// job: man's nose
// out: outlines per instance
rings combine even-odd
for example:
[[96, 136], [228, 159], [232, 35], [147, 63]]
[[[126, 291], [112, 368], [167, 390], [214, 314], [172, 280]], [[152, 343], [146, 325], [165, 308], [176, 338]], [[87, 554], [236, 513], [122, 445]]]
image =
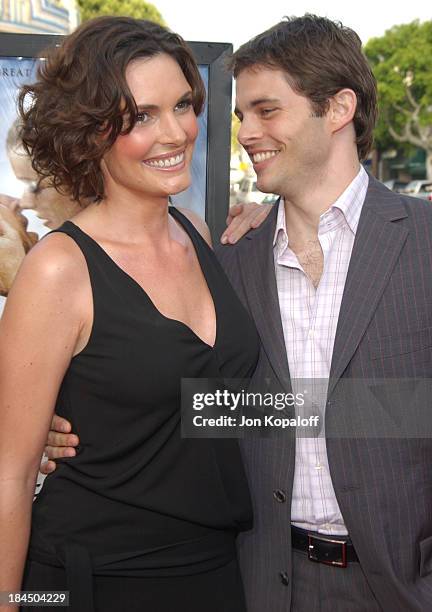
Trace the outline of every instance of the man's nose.
[[251, 144], [255, 141], [262, 137], [262, 130], [258, 121], [253, 118], [244, 117], [241, 123], [238, 133], [237, 137], [239, 142], [242, 146], [246, 146]]
[[21, 197], [20, 203], [20, 207], [24, 209], [34, 209], [36, 206], [36, 197], [34, 189], [32, 187], [28, 187], [23, 193]]

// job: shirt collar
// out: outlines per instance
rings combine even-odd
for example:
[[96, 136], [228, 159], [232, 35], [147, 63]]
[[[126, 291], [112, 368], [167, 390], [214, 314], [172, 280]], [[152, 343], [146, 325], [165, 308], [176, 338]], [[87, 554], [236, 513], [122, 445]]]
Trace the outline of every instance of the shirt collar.
[[274, 236], [273, 243], [273, 248], [278, 241], [279, 236], [283, 236], [287, 238], [286, 221], [285, 216], [285, 212], [284, 199], [285, 198], [281, 197], [278, 206], [278, 211]]
[[343, 214], [347, 223], [354, 235], [356, 234], [359, 221], [362, 209], [364, 203], [369, 182], [369, 178], [367, 173], [362, 165], [360, 165], [360, 169], [357, 175], [335, 202], [332, 206], [339, 209]]
[[[337, 209], [342, 212], [346, 222], [355, 236], [357, 229], [368, 186], [369, 182], [369, 176], [361, 164], [360, 170], [353, 180], [327, 211], [321, 215], [321, 219], [331, 211]], [[280, 235], [288, 238], [286, 226], [284, 199], [280, 198], [275, 231], [273, 242], [273, 247], [277, 243]]]

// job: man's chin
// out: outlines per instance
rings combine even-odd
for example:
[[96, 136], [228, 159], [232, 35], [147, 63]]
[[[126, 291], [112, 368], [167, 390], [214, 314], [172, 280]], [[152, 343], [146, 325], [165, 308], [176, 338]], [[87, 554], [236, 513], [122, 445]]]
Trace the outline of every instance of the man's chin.
[[262, 192], [262, 193], [269, 194], [275, 193], [274, 188], [274, 186], [270, 185], [268, 181], [263, 181], [261, 182], [257, 181], [256, 185], [258, 190]]

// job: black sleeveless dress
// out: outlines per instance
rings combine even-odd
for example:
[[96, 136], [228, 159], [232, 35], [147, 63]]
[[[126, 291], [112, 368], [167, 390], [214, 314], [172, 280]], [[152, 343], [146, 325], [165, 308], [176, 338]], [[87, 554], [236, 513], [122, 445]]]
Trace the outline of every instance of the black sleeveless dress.
[[254, 372], [259, 348], [256, 330], [208, 245], [185, 216], [171, 206], [170, 213], [188, 234], [194, 246], [215, 305], [218, 332], [212, 349], [186, 325], [161, 315], [143, 289], [109, 257], [97, 243], [71, 222], [65, 222], [57, 231], [64, 232], [76, 241], [87, 261], [93, 294], [94, 320], [88, 345], [72, 360], [61, 386], [55, 411], [70, 420], [81, 441], [76, 458], [59, 460], [57, 470], [47, 478], [33, 506], [31, 538], [23, 590], [68, 589], [72, 612], [146, 611], [153, 612], [242, 612], [245, 608], [235, 549], [236, 534], [252, 526], [251, 502], [237, 440], [181, 438], [180, 403], [181, 378], [247, 378]]

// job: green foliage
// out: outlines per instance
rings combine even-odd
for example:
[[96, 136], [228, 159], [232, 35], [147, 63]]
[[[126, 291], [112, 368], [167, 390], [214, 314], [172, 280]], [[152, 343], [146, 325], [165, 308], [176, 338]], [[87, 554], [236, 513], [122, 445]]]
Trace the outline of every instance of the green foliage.
[[[432, 121], [432, 21], [421, 23], [417, 20], [411, 23], [395, 26], [389, 30], [382, 37], [370, 39], [365, 47], [365, 52], [377, 79], [378, 85], [380, 116], [375, 135], [376, 147], [382, 150], [395, 146], [395, 142], [409, 142], [413, 145], [428, 149], [429, 131]], [[396, 139], [395, 134], [400, 136], [402, 140]]]
[[240, 122], [236, 115], [232, 112], [231, 121], [231, 154], [239, 153], [241, 147], [240, 146], [237, 139], [237, 135], [240, 127]]
[[166, 25], [162, 16], [158, 10], [153, 4], [139, 0], [77, 0], [78, 7], [80, 12], [81, 20], [83, 22], [95, 17], [103, 15], [112, 15], [127, 16], [139, 19], [146, 19], [157, 23], [161, 25]]

